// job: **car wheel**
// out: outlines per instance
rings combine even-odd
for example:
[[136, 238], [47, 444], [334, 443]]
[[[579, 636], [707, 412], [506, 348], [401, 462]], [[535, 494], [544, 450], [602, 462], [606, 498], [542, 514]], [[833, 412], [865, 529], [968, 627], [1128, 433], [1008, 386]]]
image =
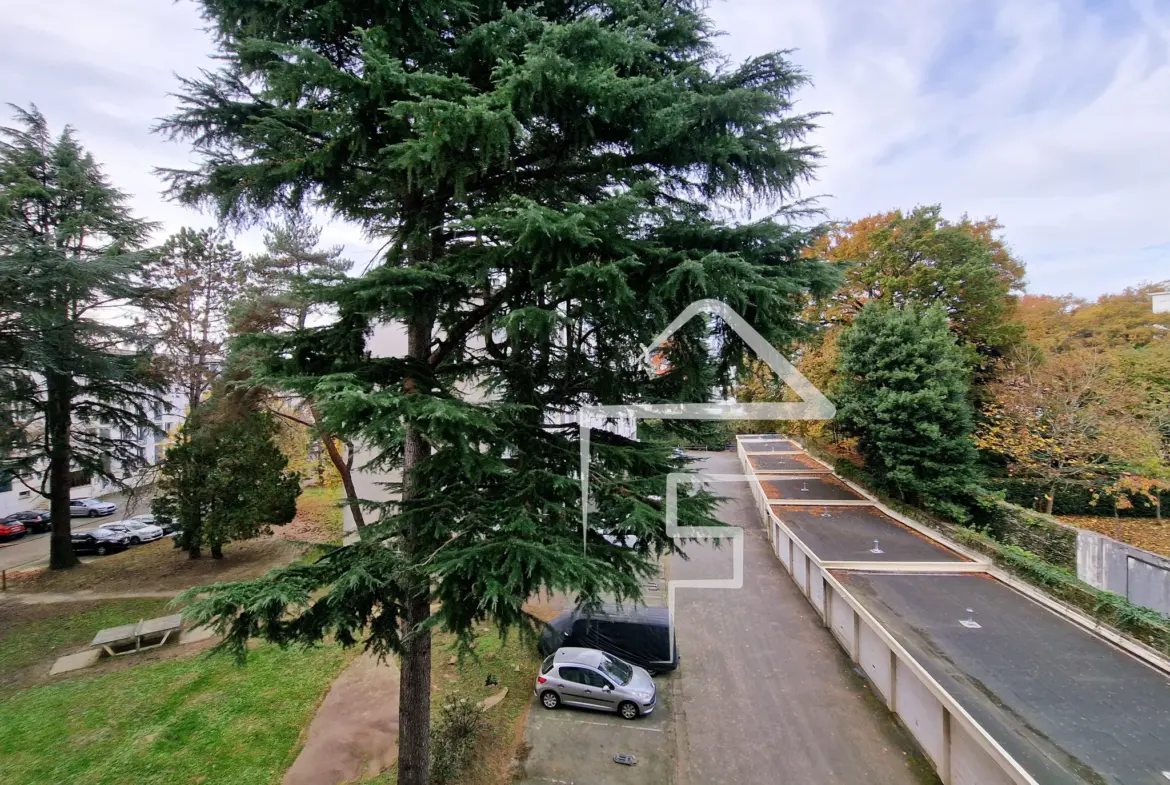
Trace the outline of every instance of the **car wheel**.
[[560, 702], [559, 695], [553, 691], [547, 690], [540, 695], [541, 704], [547, 709], [556, 709]]
[[138, 537], [132, 537], [130, 540], [130, 544], [133, 545], [139, 545], [141, 541]]
[[95, 551], [97, 555], [102, 556], [106, 555], [110, 552], [106, 545], [102, 544], [97, 546]]
[[632, 720], [639, 716], [639, 711], [637, 706], [635, 703], [628, 701], [623, 701], [618, 708], [618, 712], [623, 719]]
[[99, 513], [95, 510], [90, 510], [87, 515], [87, 517], [98, 517]]

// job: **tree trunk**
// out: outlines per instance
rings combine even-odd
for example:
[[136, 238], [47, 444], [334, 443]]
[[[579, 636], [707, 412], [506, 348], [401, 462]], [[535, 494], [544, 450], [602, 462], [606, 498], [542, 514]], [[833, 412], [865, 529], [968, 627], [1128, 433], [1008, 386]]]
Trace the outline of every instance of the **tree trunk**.
[[201, 549], [198, 545], [193, 545], [188, 548], [188, 556], [189, 560], [195, 560], [201, 558]]
[[321, 419], [315, 406], [310, 403], [310, 411], [320, 436], [331, 461], [341, 479], [346, 501], [358, 529], [365, 526], [364, 515], [360, 505], [356, 503], [358, 499], [353, 481], [351, 467], [338, 450], [333, 435], [324, 429], [321, 425]]
[[213, 559], [223, 559], [222, 544], [215, 543], [210, 546], [211, 555]]
[[[402, 622], [404, 636], [400, 679], [398, 785], [428, 785], [431, 699], [431, 632], [422, 626], [430, 615], [430, 587], [427, 579], [412, 572], [405, 577], [407, 595], [406, 614]], [[405, 505], [419, 493], [411, 470], [429, 453], [429, 446], [416, 426], [408, 422], [405, 431], [402, 489], [402, 501]], [[429, 355], [432, 322], [426, 317], [415, 316], [408, 325], [408, 358], [421, 362]], [[408, 529], [402, 545], [410, 558], [417, 558], [418, 545], [414, 531]], [[414, 388], [414, 380], [408, 378], [405, 383], [408, 392]]]
[[1051, 516], [1053, 513], [1057, 483], [1053, 482], [1051, 485], [1047, 495], [1045, 512]]
[[70, 435], [71, 423], [71, 378], [66, 375], [51, 372], [46, 375], [46, 434], [49, 444], [49, 491], [51, 524], [50, 555], [50, 569], [68, 569], [80, 563], [72, 548], [70, 504], [71, 472], [72, 468]]

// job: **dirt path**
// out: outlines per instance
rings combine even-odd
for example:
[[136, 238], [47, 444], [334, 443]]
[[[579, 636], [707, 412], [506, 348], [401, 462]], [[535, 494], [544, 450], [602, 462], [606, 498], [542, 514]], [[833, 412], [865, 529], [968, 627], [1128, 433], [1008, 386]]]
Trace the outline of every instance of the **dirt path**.
[[304, 746], [296, 760], [284, 776], [283, 785], [334, 785], [370, 778], [389, 768], [397, 759], [399, 692], [399, 670], [392, 658], [380, 663], [375, 656], [365, 653], [353, 661], [335, 681], [308, 728]]
[[176, 596], [181, 592], [176, 590], [162, 591], [112, 592], [107, 593], [83, 590], [74, 592], [61, 593], [41, 592], [12, 592], [0, 593], [0, 603], [10, 602], [25, 605], [33, 605], [130, 599], [147, 599], [151, 598], [168, 599]]

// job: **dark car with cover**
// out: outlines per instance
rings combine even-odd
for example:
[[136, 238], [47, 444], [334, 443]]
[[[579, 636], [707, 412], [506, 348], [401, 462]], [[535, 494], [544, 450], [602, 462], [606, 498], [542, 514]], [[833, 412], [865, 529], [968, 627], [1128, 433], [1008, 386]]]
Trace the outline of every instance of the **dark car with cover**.
[[611, 654], [643, 668], [652, 673], [658, 673], [674, 670], [679, 664], [678, 645], [672, 645], [669, 609], [661, 607], [620, 608], [616, 606], [603, 606], [593, 611], [575, 610], [564, 612], [547, 624], [541, 634], [539, 650], [545, 657], [564, 647], [577, 647], [597, 649]]

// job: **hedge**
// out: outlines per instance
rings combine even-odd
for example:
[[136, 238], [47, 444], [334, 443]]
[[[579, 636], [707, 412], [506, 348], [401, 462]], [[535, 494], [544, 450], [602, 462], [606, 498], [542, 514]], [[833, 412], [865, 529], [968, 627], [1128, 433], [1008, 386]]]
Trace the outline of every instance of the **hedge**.
[[[1058, 486], [1055, 496], [1053, 515], [1113, 515], [1113, 505], [1109, 498], [1101, 498], [1096, 505], [1092, 504], [1094, 493], [1093, 489], [1101, 486], [1086, 483], [1065, 483]], [[1006, 501], [1031, 509], [1043, 508], [1048, 488], [1047, 484], [1034, 480], [1006, 478], [993, 478], [986, 481], [987, 487], [991, 490], [1004, 492]], [[1121, 517], [1156, 517], [1156, 506], [1144, 495], [1131, 495], [1130, 500], [1133, 506], [1128, 509], [1118, 509], [1117, 514]], [[1170, 489], [1160, 494], [1163, 516], [1170, 516]]]

